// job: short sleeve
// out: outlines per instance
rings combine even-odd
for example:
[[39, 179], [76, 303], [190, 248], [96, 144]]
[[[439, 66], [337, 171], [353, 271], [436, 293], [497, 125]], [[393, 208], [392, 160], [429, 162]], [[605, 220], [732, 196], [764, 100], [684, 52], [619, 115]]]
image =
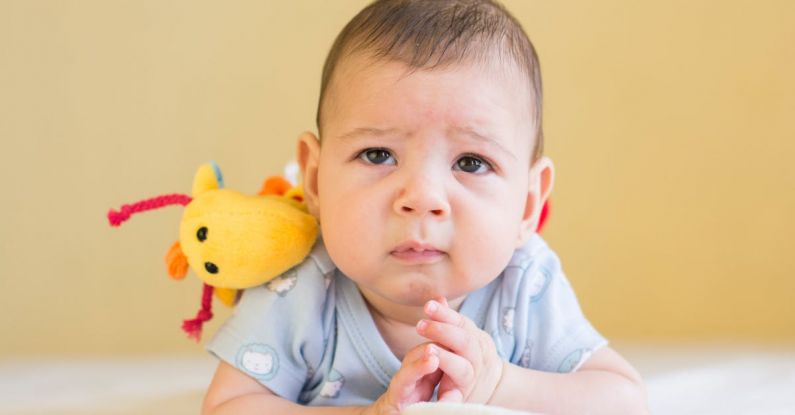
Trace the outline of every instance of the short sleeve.
[[505, 271], [490, 304], [491, 325], [497, 325], [490, 332], [504, 358], [517, 365], [542, 371], [566, 373], [575, 371], [595, 351], [607, 343], [606, 339], [600, 335], [583, 314], [573, 289], [563, 272], [558, 257], [538, 235], [524, 247], [517, 251]]
[[333, 290], [329, 289], [333, 270], [323, 248], [316, 245], [309, 257], [300, 264], [265, 284], [245, 290], [231, 317], [224, 323], [205, 348], [214, 355], [260, 382], [277, 395], [295, 402], [308, 378], [312, 376], [322, 358], [328, 336], [329, 321], [333, 314]]

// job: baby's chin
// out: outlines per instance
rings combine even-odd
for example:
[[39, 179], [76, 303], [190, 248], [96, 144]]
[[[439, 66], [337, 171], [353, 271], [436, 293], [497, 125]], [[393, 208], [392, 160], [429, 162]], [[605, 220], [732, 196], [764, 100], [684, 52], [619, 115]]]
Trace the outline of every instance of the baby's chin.
[[452, 289], [441, 284], [437, 281], [418, 278], [416, 279], [410, 279], [407, 284], [402, 285], [401, 289], [393, 291], [399, 293], [395, 301], [407, 306], [421, 307], [431, 300], [443, 297], [449, 301], [467, 295], [459, 289]]
[[352, 278], [362, 290], [363, 288], [387, 301], [396, 305], [414, 307], [422, 307], [428, 301], [441, 296], [445, 296], [445, 291], [423, 276], [413, 275], [409, 274], [407, 275], [397, 275], [385, 280], [378, 281], [374, 284], [370, 281], [359, 281], [354, 277]]
[[[430, 300], [443, 297], [449, 301], [453, 299], [460, 298], [480, 287], [474, 286], [477, 282], [471, 280], [470, 276], [460, 275], [456, 278], [449, 277], [457, 273], [446, 260], [440, 263], [408, 269], [388, 263], [372, 267], [351, 267], [351, 273], [346, 273], [344, 267], [340, 265], [340, 270], [357, 284], [360, 288], [364, 288], [390, 302], [402, 306], [421, 307]], [[370, 276], [377, 275], [376, 279]], [[489, 281], [483, 281], [484, 285]]]

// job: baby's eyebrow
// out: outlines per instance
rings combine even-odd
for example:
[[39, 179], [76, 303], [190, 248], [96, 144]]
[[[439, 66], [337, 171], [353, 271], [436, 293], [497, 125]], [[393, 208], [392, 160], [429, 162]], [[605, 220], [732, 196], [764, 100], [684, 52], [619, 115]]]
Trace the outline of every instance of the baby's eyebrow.
[[494, 146], [506, 155], [516, 160], [516, 156], [495, 139], [487, 135], [480, 134], [479, 132], [467, 126], [462, 127], [458, 126], [451, 128], [452, 131], [457, 133], [462, 134], [478, 141], [485, 142]]
[[[482, 134], [468, 126], [454, 126], [449, 131], [472, 138], [472, 139], [492, 145], [509, 157], [516, 160], [516, 156], [495, 139], [489, 136]], [[373, 127], [358, 127], [338, 137], [341, 140], [345, 141], [352, 140], [364, 136], [371, 136], [382, 137], [390, 135], [394, 135], [400, 131], [395, 128], [382, 129]]]
[[339, 136], [339, 139], [346, 141], [361, 137], [362, 136], [378, 136], [378, 137], [395, 134], [398, 130], [394, 128], [385, 129], [381, 129], [372, 127], [359, 127]]

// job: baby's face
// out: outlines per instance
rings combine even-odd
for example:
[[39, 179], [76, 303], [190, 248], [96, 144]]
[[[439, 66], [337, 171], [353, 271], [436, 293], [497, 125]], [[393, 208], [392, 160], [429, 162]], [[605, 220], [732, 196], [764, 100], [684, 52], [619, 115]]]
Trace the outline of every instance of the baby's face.
[[324, 243], [333, 262], [363, 290], [395, 304], [419, 305], [438, 295], [456, 299], [488, 283], [503, 270], [516, 247], [527, 237], [530, 218], [539, 207], [530, 162], [534, 131], [528, 93], [522, 78], [481, 66], [467, 65], [408, 73], [405, 65], [398, 62], [375, 62], [363, 57], [349, 57], [338, 67], [324, 107], [322, 147], [318, 148], [313, 135], [305, 134], [299, 147], [307, 150], [307, 199], [313, 211], [319, 216]]

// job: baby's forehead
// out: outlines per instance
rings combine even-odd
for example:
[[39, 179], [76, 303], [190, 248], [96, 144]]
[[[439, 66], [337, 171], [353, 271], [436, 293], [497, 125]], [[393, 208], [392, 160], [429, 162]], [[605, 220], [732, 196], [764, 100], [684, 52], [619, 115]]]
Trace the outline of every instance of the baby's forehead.
[[460, 73], [478, 73], [496, 79], [505, 80], [516, 83], [517, 88], [531, 83], [530, 76], [516, 60], [497, 52], [487, 54], [463, 57], [459, 60], [445, 62], [433, 65], [413, 66], [410, 61], [399, 57], [381, 56], [365, 50], [346, 54], [340, 57], [335, 71], [330, 80], [332, 84], [334, 80], [342, 78], [353, 78], [385, 71], [391, 71], [397, 66], [403, 67], [401, 77], [408, 77], [418, 73], [435, 73], [439, 72]]
[[[532, 88], [527, 77], [515, 63], [498, 59], [464, 61], [423, 68], [412, 67], [399, 60], [378, 58], [367, 55], [358, 54], [341, 59], [337, 70], [330, 83], [325, 103], [330, 113], [356, 115], [379, 108], [392, 107], [392, 112], [422, 108], [435, 112], [458, 109], [462, 112], [490, 109], [502, 111], [508, 106], [519, 107], [515, 115], [525, 116], [531, 114], [535, 101]], [[332, 116], [327, 121], [334, 122], [336, 117]], [[490, 104], [483, 107], [484, 102]]]

